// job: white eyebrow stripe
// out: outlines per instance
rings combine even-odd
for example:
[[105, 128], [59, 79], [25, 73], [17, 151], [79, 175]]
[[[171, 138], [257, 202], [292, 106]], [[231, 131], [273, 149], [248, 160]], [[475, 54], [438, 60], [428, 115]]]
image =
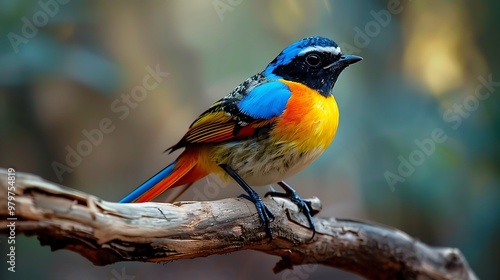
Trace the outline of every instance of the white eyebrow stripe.
[[337, 55], [341, 53], [340, 47], [339, 46], [335, 47], [331, 47], [313, 46], [309, 46], [298, 53], [298, 55], [302, 55], [309, 52], [313, 51], [324, 52], [329, 52], [333, 54], [333, 55]]

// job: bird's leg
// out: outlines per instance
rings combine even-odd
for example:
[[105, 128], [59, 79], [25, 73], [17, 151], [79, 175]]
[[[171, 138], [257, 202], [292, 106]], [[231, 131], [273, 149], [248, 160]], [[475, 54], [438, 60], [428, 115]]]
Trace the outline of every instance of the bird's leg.
[[270, 227], [270, 221], [275, 219], [273, 214], [265, 205], [262, 200], [259, 196], [240, 176], [229, 166], [225, 164], [218, 165], [229, 175], [246, 191], [248, 195], [243, 194], [239, 196], [242, 197], [254, 203], [257, 209], [257, 212], [262, 222], [265, 226], [266, 233], [270, 236], [270, 241], [272, 241], [272, 231]]
[[314, 238], [316, 231], [314, 223], [312, 219], [311, 211], [313, 211], [311, 206], [309, 202], [299, 197], [295, 190], [289, 185], [285, 181], [281, 181], [277, 183], [284, 189], [285, 193], [278, 192], [272, 191], [265, 194], [265, 197], [270, 196], [281, 197], [290, 199], [293, 203], [297, 205], [299, 209], [299, 211], [303, 212], [307, 219], [313, 232], [311, 239]]

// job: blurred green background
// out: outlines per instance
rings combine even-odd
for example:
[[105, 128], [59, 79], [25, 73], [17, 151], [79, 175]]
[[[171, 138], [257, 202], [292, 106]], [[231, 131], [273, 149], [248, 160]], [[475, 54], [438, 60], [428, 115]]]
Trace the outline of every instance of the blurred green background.
[[[193, 1], [1, 1], [0, 8], [0, 166], [37, 174], [49, 180], [94, 194], [115, 202], [176, 157], [161, 152], [177, 142], [197, 115], [249, 76], [261, 71], [289, 43], [313, 35], [329, 37], [341, 45], [343, 52], [363, 56], [365, 60], [344, 71], [333, 90], [341, 111], [340, 125], [334, 142], [321, 158], [304, 171], [287, 181], [304, 197], [319, 196], [325, 209], [319, 215], [371, 220], [398, 228], [431, 245], [460, 248], [481, 279], [500, 279], [498, 260], [500, 248], [500, 114], [500, 64], [498, 27], [500, 23], [500, 5], [498, 1], [363, 0], [341, 1], [257, 1], [227, 0]], [[319, 266], [274, 275], [271, 270], [278, 258], [251, 251], [164, 264], [122, 263], [98, 268], [75, 253], [64, 251], [50, 252], [49, 247], [41, 247], [35, 238], [18, 237], [16, 274], [8, 272], [5, 261], [1, 261], [0, 279], [122, 279], [124, 275], [144, 279], [360, 279], [351, 274]], [[239, 195], [242, 189], [221, 187], [210, 177], [183, 194], [182, 200], [217, 199]], [[126, 101], [148, 75], [147, 67], [170, 73], [136, 101]], [[85, 132], [96, 131], [103, 119], [109, 119], [114, 129], [89, 148]], [[69, 151], [79, 149], [87, 154], [79, 160], [66, 161]], [[6, 258], [6, 238], [0, 239], [0, 261]], [[442, 137], [431, 139], [436, 130]]]

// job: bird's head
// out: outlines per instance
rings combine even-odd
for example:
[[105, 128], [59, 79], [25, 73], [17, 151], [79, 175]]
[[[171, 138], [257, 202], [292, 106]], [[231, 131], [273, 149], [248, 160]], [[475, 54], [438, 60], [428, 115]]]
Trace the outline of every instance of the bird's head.
[[342, 54], [339, 46], [333, 41], [327, 38], [315, 36], [303, 39], [292, 44], [286, 48], [268, 65], [264, 71], [265, 76], [271, 79], [283, 79], [304, 84], [325, 96], [329, 95], [340, 73], [348, 66], [363, 59], [358, 56]]

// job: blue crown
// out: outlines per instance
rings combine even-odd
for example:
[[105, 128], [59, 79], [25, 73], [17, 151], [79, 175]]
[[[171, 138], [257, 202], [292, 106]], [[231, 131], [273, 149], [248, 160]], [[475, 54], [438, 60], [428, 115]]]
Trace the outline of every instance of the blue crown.
[[339, 46], [335, 42], [330, 39], [317, 36], [313, 36], [315, 37], [310, 37], [302, 39], [290, 45], [281, 52], [268, 66], [275, 65], [282, 65], [287, 64], [303, 50], [308, 47], [316, 46], [323, 47], [333, 47], [335, 48]]

